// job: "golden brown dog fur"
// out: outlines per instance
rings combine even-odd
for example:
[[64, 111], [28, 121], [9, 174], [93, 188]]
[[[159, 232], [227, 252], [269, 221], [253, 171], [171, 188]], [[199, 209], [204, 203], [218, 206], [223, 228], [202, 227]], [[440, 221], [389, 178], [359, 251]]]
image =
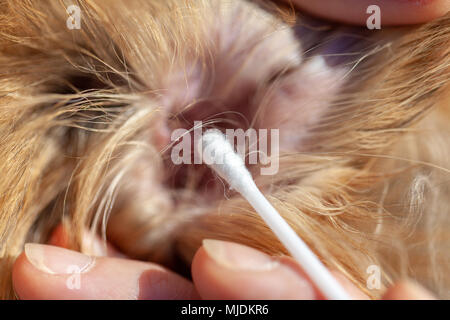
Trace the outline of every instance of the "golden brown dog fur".
[[[55, 226], [61, 223], [69, 230], [71, 248], [93, 254], [92, 248], [81, 239], [90, 230], [106, 238], [131, 257], [155, 261], [179, 267], [180, 261], [188, 265], [203, 238], [225, 239], [243, 243], [275, 255], [287, 253], [242, 197], [231, 193], [226, 201], [221, 194], [205, 201], [187, 181], [181, 188], [172, 188], [166, 182], [172, 174], [164, 159], [157, 128], [164, 117], [172, 119], [195, 102], [171, 92], [171, 86], [187, 88], [191, 83], [171, 79], [171, 74], [188, 69], [193, 61], [202, 66], [200, 85], [205, 86], [225, 72], [232, 73], [195, 101], [212, 100], [231, 105], [241, 87], [245, 64], [251, 57], [252, 45], [238, 38], [246, 36], [249, 26], [244, 24], [229, 47], [241, 52], [242, 60], [229, 58], [221, 53], [219, 43], [225, 31], [216, 25], [218, 19], [233, 19], [233, 13], [222, 11], [217, 1], [127, 0], [77, 2], [83, 13], [81, 30], [67, 30], [65, 8], [70, 2], [54, 1], [2, 0], [0, 9], [0, 298], [13, 298], [10, 268], [26, 242], [46, 242]], [[257, 176], [256, 180], [272, 203], [329, 267], [339, 270], [373, 298], [379, 297], [381, 291], [366, 289], [367, 267], [373, 264], [381, 266], [384, 287], [401, 277], [413, 277], [441, 297], [450, 298], [449, 176], [450, 142], [449, 138], [450, 110], [450, 14], [425, 25], [374, 32], [375, 46], [363, 54], [366, 58], [351, 75], [351, 80], [319, 120], [310, 127], [300, 150], [281, 153], [279, 174], [272, 176]], [[283, 32], [296, 17], [289, 12], [261, 2], [259, 7], [271, 12], [271, 21], [261, 33]], [[167, 98], [178, 107], [167, 117], [163, 105]], [[254, 96], [277, 85], [261, 81]], [[243, 13], [249, 6], [229, 0], [232, 6], [243, 6]]]

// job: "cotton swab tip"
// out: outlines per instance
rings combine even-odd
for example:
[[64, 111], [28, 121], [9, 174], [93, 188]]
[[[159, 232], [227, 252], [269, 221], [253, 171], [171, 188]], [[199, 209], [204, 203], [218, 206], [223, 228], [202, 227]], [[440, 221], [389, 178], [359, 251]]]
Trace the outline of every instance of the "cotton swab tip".
[[244, 192], [253, 181], [251, 175], [247, 169], [244, 160], [239, 154], [235, 153], [233, 146], [219, 130], [212, 129], [205, 132], [196, 147], [196, 151], [202, 155], [203, 162], [213, 169], [217, 173], [234, 189], [240, 193]]

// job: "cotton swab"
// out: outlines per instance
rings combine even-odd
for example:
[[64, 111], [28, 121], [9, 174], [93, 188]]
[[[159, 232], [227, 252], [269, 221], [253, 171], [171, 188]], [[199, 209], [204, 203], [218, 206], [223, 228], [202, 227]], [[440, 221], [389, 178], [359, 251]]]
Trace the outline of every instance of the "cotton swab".
[[300, 264], [305, 272], [325, 297], [332, 300], [347, 300], [351, 299], [346, 292], [317, 257], [299, 237], [264, 196], [257, 187], [242, 158], [235, 152], [233, 147], [219, 130], [208, 130], [203, 135], [196, 146], [196, 152], [200, 153], [205, 163], [227, 181], [230, 186], [238, 192], [251, 204], [289, 252]]

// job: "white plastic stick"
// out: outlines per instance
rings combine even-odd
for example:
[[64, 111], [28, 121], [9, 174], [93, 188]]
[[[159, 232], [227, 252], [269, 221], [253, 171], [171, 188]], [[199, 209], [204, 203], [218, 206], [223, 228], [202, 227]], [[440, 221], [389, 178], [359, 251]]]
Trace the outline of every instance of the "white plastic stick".
[[300, 264], [305, 272], [321, 292], [327, 299], [338, 300], [347, 300], [351, 299], [346, 292], [316, 256], [279, 214], [276, 210], [264, 196], [257, 187], [250, 173], [247, 169], [243, 160], [239, 155], [235, 153], [233, 148], [224, 135], [218, 130], [208, 130], [203, 135], [200, 143], [197, 144], [196, 151], [201, 153], [204, 162], [224, 179], [228, 182], [231, 187], [237, 191], [251, 204], [289, 252]]

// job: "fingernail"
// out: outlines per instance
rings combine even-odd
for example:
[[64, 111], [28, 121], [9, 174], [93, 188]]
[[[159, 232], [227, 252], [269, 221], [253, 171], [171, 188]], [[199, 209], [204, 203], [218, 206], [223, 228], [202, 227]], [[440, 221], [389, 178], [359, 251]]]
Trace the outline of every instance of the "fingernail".
[[244, 271], [269, 271], [279, 266], [279, 263], [267, 255], [256, 250], [243, 245], [216, 240], [206, 239], [203, 242], [203, 246], [209, 257], [212, 259], [218, 264], [226, 268]]
[[86, 272], [94, 263], [95, 258], [74, 251], [54, 246], [30, 243], [26, 243], [25, 246], [25, 254], [29, 262], [40, 271], [51, 274], [70, 274], [75, 272], [80, 273]]
[[423, 300], [433, 300], [435, 299], [431, 293], [426, 289], [417, 283], [417, 282], [411, 280], [407, 282], [406, 283], [406, 287], [409, 294], [417, 299], [419, 298]]

